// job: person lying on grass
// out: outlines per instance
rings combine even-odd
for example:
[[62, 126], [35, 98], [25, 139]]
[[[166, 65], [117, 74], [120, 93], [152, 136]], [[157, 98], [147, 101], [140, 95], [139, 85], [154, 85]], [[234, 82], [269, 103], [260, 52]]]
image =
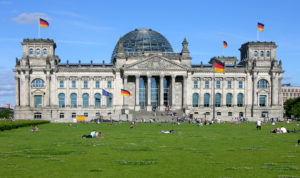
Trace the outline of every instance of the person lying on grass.
[[82, 138], [94, 138], [96, 133], [96, 130], [94, 130], [89, 134], [91, 135], [83, 135]]

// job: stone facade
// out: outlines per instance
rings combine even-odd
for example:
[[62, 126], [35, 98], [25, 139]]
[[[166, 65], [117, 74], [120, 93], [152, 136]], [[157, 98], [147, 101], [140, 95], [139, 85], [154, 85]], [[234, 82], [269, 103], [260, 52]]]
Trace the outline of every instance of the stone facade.
[[[81, 62], [74, 64], [67, 62], [62, 64], [59, 57], [55, 55], [56, 44], [51, 39], [23, 39], [23, 55], [21, 59], [16, 59], [15, 75], [16, 85], [16, 96], [15, 119], [43, 119], [60, 122], [72, 122], [78, 115], [85, 115], [88, 121], [99, 117], [115, 119], [132, 119], [133, 114], [140, 111], [151, 112], [154, 107], [158, 111], [164, 111], [169, 105], [172, 110], [182, 110], [188, 117], [212, 119], [214, 112], [217, 119], [230, 120], [235, 117], [245, 117], [251, 120], [263, 119], [261, 117], [282, 118], [283, 114], [281, 87], [282, 71], [281, 62], [277, 62], [276, 53], [277, 45], [273, 42], [247, 42], [240, 47], [241, 55], [240, 62], [234, 57], [214, 57], [209, 64], [192, 65], [187, 39], [182, 42], [182, 51], [178, 53], [170, 52], [153, 52], [131, 53], [124, 51], [122, 39], [119, 40], [116, 55], [111, 64], [96, 64], [92, 61], [88, 64], [81, 64]], [[225, 62], [225, 74], [214, 72], [212, 63], [216, 59]], [[121, 95], [121, 89], [129, 90], [132, 96], [126, 97]], [[103, 95], [103, 90], [110, 93], [109, 97]], [[219, 97], [214, 101], [214, 96]], [[214, 102], [216, 107], [212, 106]], [[214, 91], [218, 96], [214, 95]]]

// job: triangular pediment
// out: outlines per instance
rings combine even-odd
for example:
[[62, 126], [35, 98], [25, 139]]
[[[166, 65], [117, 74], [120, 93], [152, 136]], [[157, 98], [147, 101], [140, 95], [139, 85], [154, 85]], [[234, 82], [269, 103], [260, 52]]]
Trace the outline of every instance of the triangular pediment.
[[125, 67], [126, 69], [145, 70], [186, 70], [186, 67], [182, 65], [172, 61], [166, 58], [159, 56], [152, 56], [148, 58], [128, 65]]

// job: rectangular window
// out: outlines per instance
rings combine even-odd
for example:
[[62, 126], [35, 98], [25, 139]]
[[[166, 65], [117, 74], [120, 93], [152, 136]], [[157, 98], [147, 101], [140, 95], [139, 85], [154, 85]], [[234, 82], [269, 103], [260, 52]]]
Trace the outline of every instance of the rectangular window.
[[216, 81], [216, 88], [220, 88], [221, 84], [221, 82], [220, 81]]
[[35, 95], [34, 98], [34, 107], [37, 108], [41, 108], [42, 106], [42, 95]]
[[198, 81], [194, 81], [194, 88], [198, 88]]
[[60, 113], [60, 119], [64, 118], [64, 113]]
[[239, 88], [243, 88], [243, 81], [239, 81]]
[[210, 112], [206, 112], [205, 114], [206, 116], [210, 115]]
[[209, 81], [205, 81], [205, 88], [209, 88]]
[[96, 117], [99, 117], [100, 116], [100, 112], [96, 112]]
[[84, 83], [84, 88], [88, 88], [88, 81], [85, 80]]
[[221, 112], [217, 112], [217, 116], [221, 116]]
[[76, 88], [76, 81], [72, 81], [72, 88]]
[[228, 116], [232, 116], [232, 112], [228, 112]]
[[34, 113], [34, 119], [41, 119], [42, 118], [42, 114], [40, 113]]
[[76, 113], [72, 113], [72, 118], [76, 118]]
[[85, 117], [88, 117], [88, 113], [86, 111], [84, 114]]
[[239, 117], [243, 117], [244, 116], [243, 112], [239, 112]]
[[64, 81], [60, 81], [60, 88], [64, 88]]
[[100, 88], [100, 82], [98, 81], [96, 81], [95, 86], [95, 88]]
[[112, 88], [112, 83], [109, 79], [109, 81], [107, 81], [107, 88]]
[[232, 88], [232, 82], [230, 81], [228, 81], [227, 86], [227, 88]]
[[266, 96], [264, 95], [260, 95], [259, 98], [259, 105], [263, 107], [264, 106], [266, 106]]

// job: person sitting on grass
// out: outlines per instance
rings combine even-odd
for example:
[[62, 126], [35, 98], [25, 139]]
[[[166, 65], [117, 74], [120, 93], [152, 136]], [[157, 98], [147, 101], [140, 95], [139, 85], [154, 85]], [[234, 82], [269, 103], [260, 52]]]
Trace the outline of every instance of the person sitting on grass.
[[36, 126], [38, 125], [34, 126], [31, 130], [30, 128], [30, 131], [38, 131], [40, 129]]
[[95, 138], [96, 130], [94, 130], [89, 134], [91, 135], [83, 135], [82, 138]]

